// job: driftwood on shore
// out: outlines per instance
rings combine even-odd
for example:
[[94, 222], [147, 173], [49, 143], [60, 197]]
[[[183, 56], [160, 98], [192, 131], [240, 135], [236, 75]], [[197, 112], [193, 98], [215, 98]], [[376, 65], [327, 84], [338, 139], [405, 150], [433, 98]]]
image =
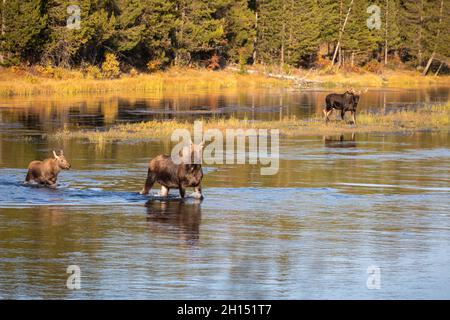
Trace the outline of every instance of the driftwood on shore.
[[266, 76], [273, 78], [284, 80], [290, 80], [294, 82], [297, 85], [302, 87], [307, 86], [311, 84], [317, 84], [322, 83], [322, 81], [309, 79], [308, 80], [306, 76], [304, 77], [293, 76], [280, 74], [267, 73]]
[[[304, 87], [308, 86], [312, 84], [318, 84], [322, 83], [322, 81], [309, 79], [305, 76], [301, 77], [297, 76], [282, 74], [275, 73], [263, 72], [262, 73], [256, 70], [247, 70], [246, 72], [249, 74], [260, 74], [270, 78], [274, 78], [276, 79], [293, 81], [295, 85], [300, 87]], [[228, 70], [237, 71], [242, 71], [238, 68], [234, 67], [227, 67]]]

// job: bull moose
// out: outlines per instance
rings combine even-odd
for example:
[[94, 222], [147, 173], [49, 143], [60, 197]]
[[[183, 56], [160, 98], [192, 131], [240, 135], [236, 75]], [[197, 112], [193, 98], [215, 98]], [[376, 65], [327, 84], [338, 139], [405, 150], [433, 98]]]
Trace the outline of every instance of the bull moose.
[[356, 126], [356, 110], [360, 99], [360, 95], [355, 93], [353, 90], [349, 90], [342, 94], [331, 94], [326, 97], [326, 106], [324, 112], [326, 124], [329, 122], [329, 117], [333, 111], [333, 110], [337, 110], [341, 112], [341, 117], [343, 121], [346, 112], [351, 112], [352, 114], [353, 122]]
[[68, 170], [72, 167], [66, 159], [61, 149], [59, 157], [54, 150], [53, 153], [53, 158], [49, 158], [42, 161], [33, 161], [29, 164], [28, 168], [28, 172], [24, 183], [28, 183], [31, 181], [37, 182], [39, 184], [51, 187], [55, 187], [58, 175], [62, 170]]
[[139, 193], [142, 195], [148, 195], [153, 186], [156, 182], [162, 186], [160, 196], [167, 197], [171, 188], [178, 188], [181, 198], [185, 198], [186, 188], [190, 187], [194, 187], [194, 197], [199, 199], [203, 198], [201, 187], [201, 183], [203, 176], [201, 161], [204, 144], [204, 142], [198, 145], [194, 145], [191, 141], [190, 146], [191, 147], [183, 148], [182, 160], [180, 164], [175, 163], [170, 156], [164, 155], [157, 156], [157, 157], [150, 161], [147, 178], [143, 190]]

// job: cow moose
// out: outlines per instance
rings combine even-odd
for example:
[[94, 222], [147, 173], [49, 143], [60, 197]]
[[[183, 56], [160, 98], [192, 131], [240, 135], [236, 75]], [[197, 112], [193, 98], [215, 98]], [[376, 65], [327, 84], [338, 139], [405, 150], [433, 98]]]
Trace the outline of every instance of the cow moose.
[[333, 110], [337, 110], [341, 112], [341, 117], [343, 121], [346, 112], [352, 112], [353, 124], [357, 125], [356, 124], [356, 110], [360, 99], [360, 95], [355, 93], [353, 90], [349, 90], [343, 94], [331, 94], [326, 97], [326, 106], [324, 112], [326, 124], [329, 122], [329, 117], [333, 111]]
[[181, 198], [184, 198], [186, 193], [186, 188], [193, 187], [194, 189], [194, 198], [203, 199], [201, 187], [201, 182], [203, 178], [203, 174], [201, 162], [203, 149], [205, 142], [195, 146], [191, 141], [190, 146], [191, 147], [183, 148], [182, 160], [180, 164], [175, 163], [170, 156], [164, 155], [157, 156], [157, 157], [150, 161], [147, 178], [143, 190], [139, 193], [142, 195], [148, 195], [155, 182], [163, 186], [159, 195], [163, 197], [167, 197], [171, 188], [178, 188]]
[[58, 174], [63, 170], [68, 170], [72, 167], [66, 159], [61, 149], [59, 157], [54, 150], [53, 153], [53, 158], [49, 158], [42, 161], [33, 161], [29, 164], [28, 168], [28, 172], [24, 183], [28, 183], [31, 181], [37, 182], [39, 184], [51, 187], [55, 187], [56, 185]]

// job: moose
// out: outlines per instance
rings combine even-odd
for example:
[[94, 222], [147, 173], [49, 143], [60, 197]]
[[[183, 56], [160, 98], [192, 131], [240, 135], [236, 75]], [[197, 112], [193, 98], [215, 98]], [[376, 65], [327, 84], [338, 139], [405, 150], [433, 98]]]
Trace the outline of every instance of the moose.
[[66, 159], [61, 149], [59, 157], [54, 150], [53, 153], [53, 158], [49, 158], [42, 161], [33, 161], [29, 164], [28, 168], [28, 172], [24, 183], [28, 183], [31, 181], [37, 182], [38, 184], [51, 187], [56, 187], [56, 183], [58, 175], [62, 170], [68, 170], [72, 167]]
[[324, 112], [326, 124], [329, 122], [329, 117], [335, 109], [341, 112], [341, 117], [343, 121], [346, 112], [352, 112], [353, 124], [357, 125], [356, 124], [356, 110], [360, 99], [360, 95], [355, 93], [353, 89], [347, 91], [343, 94], [331, 94], [326, 97], [326, 106]]
[[203, 174], [201, 162], [203, 149], [205, 144], [204, 142], [198, 145], [194, 145], [191, 140], [190, 147], [183, 148], [182, 153], [182, 159], [180, 164], [175, 163], [170, 156], [164, 155], [160, 155], [150, 161], [147, 178], [143, 190], [139, 193], [142, 195], [148, 195], [153, 186], [156, 182], [161, 185], [161, 191], [159, 195], [163, 197], [168, 197], [171, 188], [178, 188], [181, 198], [184, 198], [186, 193], [186, 188], [193, 187], [194, 189], [194, 198], [203, 199], [201, 187], [201, 182], [203, 178]]

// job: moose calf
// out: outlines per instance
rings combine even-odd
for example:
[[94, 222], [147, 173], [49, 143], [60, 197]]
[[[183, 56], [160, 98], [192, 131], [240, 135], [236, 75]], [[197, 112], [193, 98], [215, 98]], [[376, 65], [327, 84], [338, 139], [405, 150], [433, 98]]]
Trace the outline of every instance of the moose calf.
[[61, 170], [67, 170], [71, 168], [71, 166], [64, 156], [61, 149], [59, 157], [54, 150], [53, 153], [53, 158], [50, 158], [43, 161], [34, 161], [29, 164], [28, 168], [28, 172], [25, 181], [27, 183], [31, 181], [34, 181], [40, 184], [52, 187], [56, 186], [57, 177]]
[[201, 183], [203, 176], [202, 165], [201, 167], [202, 151], [204, 146], [204, 142], [196, 146], [191, 142], [189, 147], [183, 149], [183, 154], [181, 164], [175, 164], [170, 156], [161, 155], [153, 159], [149, 165], [148, 174], [144, 188], [139, 194], [147, 195], [152, 188], [155, 182], [156, 182], [162, 186], [160, 196], [167, 197], [171, 188], [178, 188], [181, 198], [185, 198], [186, 188], [190, 187], [194, 187], [194, 197], [199, 199], [203, 198], [201, 187]]

